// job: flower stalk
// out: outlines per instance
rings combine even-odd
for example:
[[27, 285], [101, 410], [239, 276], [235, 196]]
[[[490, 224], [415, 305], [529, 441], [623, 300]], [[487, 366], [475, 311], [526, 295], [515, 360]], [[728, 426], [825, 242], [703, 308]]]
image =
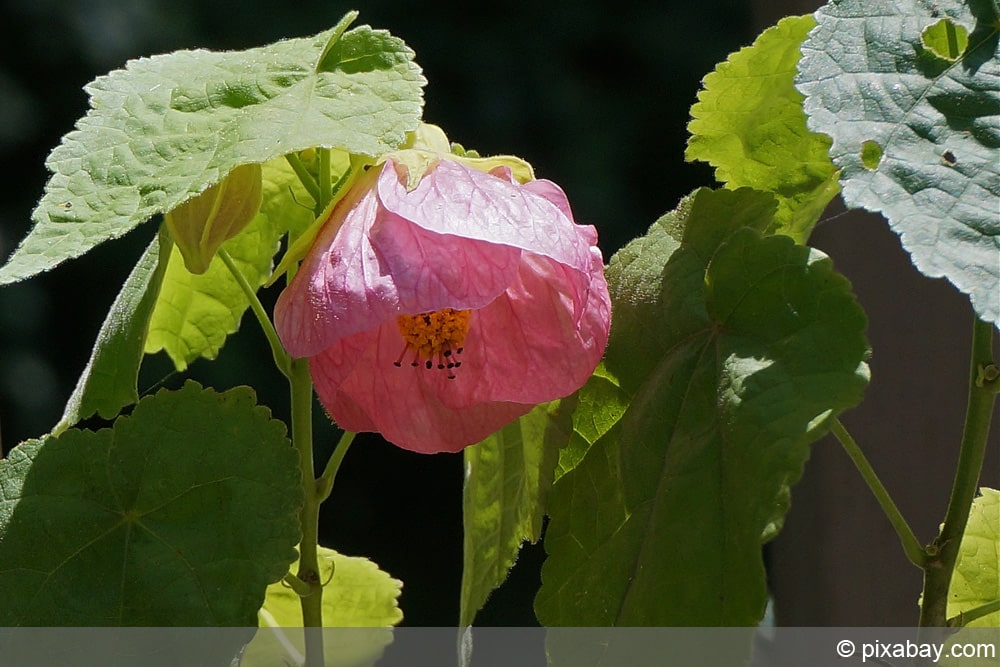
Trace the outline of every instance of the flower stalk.
[[[292, 437], [293, 445], [299, 454], [302, 483], [304, 493], [303, 506], [300, 512], [300, 524], [302, 532], [297, 577], [310, 591], [301, 597], [304, 628], [319, 628], [323, 627], [322, 610], [322, 587], [318, 555], [318, 523], [320, 503], [316, 489], [312, 441], [312, 381], [309, 373], [308, 360], [295, 358], [291, 363], [290, 385]], [[323, 638], [320, 632], [306, 632], [306, 667], [323, 665]]]
[[[312, 403], [313, 399], [313, 387], [307, 359], [291, 359], [285, 351], [272, 324], [254, 290], [226, 250], [220, 248], [218, 254], [240, 286], [270, 344], [276, 365], [289, 381], [290, 393], [292, 442], [299, 455], [303, 495], [303, 506], [300, 512], [300, 524], [301, 532], [299, 568], [295, 576], [286, 576], [286, 583], [300, 595], [304, 628], [322, 628], [322, 587], [318, 557], [318, 530], [319, 506], [325, 496], [320, 497], [313, 461]], [[305, 634], [306, 652], [306, 667], [322, 667], [324, 653], [322, 632], [317, 630], [307, 630]], [[332, 488], [332, 473], [328, 484]]]

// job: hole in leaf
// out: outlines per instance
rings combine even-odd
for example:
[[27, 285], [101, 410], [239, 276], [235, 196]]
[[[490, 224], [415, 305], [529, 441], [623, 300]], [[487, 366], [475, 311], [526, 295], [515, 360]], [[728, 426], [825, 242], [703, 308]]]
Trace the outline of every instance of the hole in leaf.
[[968, 45], [968, 31], [962, 26], [946, 18], [938, 21], [924, 30], [921, 36], [923, 46], [929, 51], [938, 57], [952, 62], [958, 60], [965, 51]]
[[955, 165], [957, 162], [957, 158], [951, 150], [947, 150], [943, 153], [942, 158], [945, 163], [949, 165]]
[[877, 169], [883, 155], [883, 149], [878, 143], [872, 140], [867, 140], [862, 144], [861, 153], [862, 164], [868, 169], [873, 171]]

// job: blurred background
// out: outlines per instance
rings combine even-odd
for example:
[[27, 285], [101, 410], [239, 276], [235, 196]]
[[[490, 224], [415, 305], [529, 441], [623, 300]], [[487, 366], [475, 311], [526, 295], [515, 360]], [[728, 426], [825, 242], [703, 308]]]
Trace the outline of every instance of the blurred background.
[[[606, 258], [696, 187], [714, 184], [710, 167], [683, 162], [688, 112], [705, 73], [786, 14], [812, 12], [820, 2], [803, 0], [633, 1], [626, 9], [594, 0], [488, 3], [429, 2], [416, 4], [377, 0], [277, 3], [254, 0], [2, 0], [0, 57], [0, 260], [6, 258], [30, 227], [30, 214], [48, 178], [44, 158], [88, 107], [83, 85], [132, 58], [188, 48], [243, 49], [323, 31], [350, 9], [360, 9], [359, 23], [387, 29], [409, 43], [427, 78], [425, 120], [441, 125], [453, 140], [484, 153], [514, 153], [532, 162], [538, 175], [562, 184], [579, 222], [597, 225]], [[864, 404], [843, 417], [922, 541], [932, 540], [946, 504], [961, 428], [972, 316], [966, 299], [945, 282], [918, 276], [883, 219], [852, 212], [818, 226], [811, 243], [832, 256], [839, 270], [850, 278], [871, 322], [873, 381]], [[778, 623], [793, 625], [907, 626], [916, 623], [920, 573], [906, 562], [890, 527], [848, 459], [832, 439], [817, 442], [781, 536], [766, 548]], [[322, 542], [344, 553], [368, 556], [405, 584], [401, 601], [407, 625], [455, 625], [461, 569], [461, 455], [414, 455], [364, 433], [351, 449], [322, 517]], [[102, 320], [132, 266], [155, 231], [152, 222], [46, 274], [0, 290], [0, 441], [3, 451], [50, 430], [81, 373]], [[273, 368], [266, 342], [249, 317], [230, 339], [217, 361], [197, 361], [184, 376], [173, 375], [166, 359], [149, 358], [140, 379], [140, 391], [178, 385], [188, 376], [219, 389], [249, 383], [280, 419], [287, 416], [286, 384]], [[506, 586], [496, 593], [477, 619], [483, 625], [533, 625], [532, 601], [545, 551], [538, 545], [526, 547]], [[316, 409], [319, 455], [325, 457], [337, 436], [320, 409]], [[982, 483], [1000, 487], [997, 427]]]

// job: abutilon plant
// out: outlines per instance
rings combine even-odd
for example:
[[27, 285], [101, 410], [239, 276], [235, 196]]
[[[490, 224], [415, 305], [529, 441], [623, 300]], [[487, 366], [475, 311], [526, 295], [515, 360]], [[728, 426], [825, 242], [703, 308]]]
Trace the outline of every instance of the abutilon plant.
[[[786, 18], [706, 75], [691, 114], [686, 158], [710, 163], [722, 188], [698, 188], [605, 262], [594, 226], [576, 223], [566, 192], [515, 156], [479, 157], [422, 120], [425, 77], [406, 44], [386, 31], [353, 25], [356, 11], [325, 32], [241, 52], [186, 51], [135, 60], [87, 85], [91, 108], [45, 162], [53, 174], [32, 217], [36, 225], [0, 269], [0, 286], [30, 278], [152, 220], [163, 221], [115, 299], [61, 419], [48, 434], [15, 446], [0, 463], [0, 629], [10, 626], [233, 626], [250, 630], [213, 646], [219, 659], [205, 661], [194, 646], [172, 647], [176, 664], [341, 664], [340, 646], [300, 627], [378, 625], [347, 651], [360, 664], [374, 664], [401, 618], [399, 582], [366, 558], [342, 555], [319, 544], [319, 515], [357, 431], [377, 432], [396, 446], [420, 453], [463, 452], [463, 565], [457, 624], [468, 627], [511, 568], [524, 541], [546, 540], [534, 615], [546, 626], [756, 626], [765, 614], [769, 588], [761, 547], [780, 530], [813, 441], [832, 433], [860, 472], [925, 583], [918, 622], [925, 627], [999, 626], [1000, 497], [982, 471], [1000, 379], [993, 343], [1000, 317], [999, 135], [1000, 13], [996, 1], [836, 0], [812, 15]], [[846, 204], [885, 214], [921, 273], [947, 279], [969, 300], [974, 316], [966, 418], [945, 518], [932, 544], [922, 545], [838, 415], [859, 403], [870, 378], [866, 315], [830, 258], [806, 243], [828, 204], [839, 193]], [[248, 386], [218, 392], [171, 376], [140, 392], [139, 373], [146, 356], [165, 351], [179, 377], [195, 360], [215, 358], [248, 309], [267, 338], [277, 371], [288, 383], [288, 425], [273, 417]], [[626, 648], [593, 633], [576, 642], [547, 641], [546, 664], [573, 667], [597, 654], [604, 664], [632, 664]], [[316, 470], [312, 408], [317, 396], [342, 434], [330, 457]], [[699, 641], [698, 660], [705, 664], [750, 664], [750, 641], [733, 654]], [[258, 292], [280, 288], [272, 318]], [[80, 662], [108, 665], [120, 656], [101, 655]], [[426, 482], [414, 465], [411, 478], [418, 494]]]

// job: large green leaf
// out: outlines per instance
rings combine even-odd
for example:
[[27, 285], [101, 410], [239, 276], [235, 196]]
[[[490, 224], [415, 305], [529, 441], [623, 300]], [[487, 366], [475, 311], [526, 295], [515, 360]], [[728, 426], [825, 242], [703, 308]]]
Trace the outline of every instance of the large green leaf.
[[685, 156], [687, 160], [703, 160], [716, 167], [716, 177], [729, 188], [750, 187], [775, 194], [778, 205], [774, 225], [777, 231], [803, 242], [829, 202], [838, 192], [837, 171], [829, 157], [830, 138], [808, 131], [802, 105], [802, 96], [793, 85], [802, 42], [815, 23], [813, 16], [787, 17], [760, 35], [753, 45], [733, 54], [703, 79], [703, 89], [691, 109], [690, 136]]
[[[365, 558], [344, 556], [331, 549], [319, 547], [320, 577], [327, 583], [323, 589], [323, 621], [325, 627], [341, 629], [324, 631], [325, 666], [358, 667], [375, 664], [392, 638], [391, 628], [404, 618], [397, 602], [403, 584], [378, 568], [376, 564]], [[241, 667], [268, 667], [272, 665], [301, 664], [305, 645], [302, 624], [301, 598], [281, 581], [268, 586], [265, 601], [258, 615], [261, 630], [247, 647], [242, 658]], [[290, 572], [297, 571], [297, 564], [293, 564]]]
[[505, 581], [524, 540], [536, 542], [541, 535], [546, 496], [551, 486], [559, 448], [569, 436], [565, 416], [560, 416], [560, 401], [534, 407], [531, 412], [477, 444], [464, 450], [466, 473], [463, 496], [464, 560], [461, 587], [459, 626], [465, 627], [470, 625], [492, 591]]
[[135, 60], [88, 85], [91, 110], [50, 154], [47, 165], [53, 174], [33, 215], [35, 226], [0, 272], [0, 284], [18, 281], [85, 253], [103, 241], [121, 236], [157, 213], [167, 212], [217, 182], [239, 164], [266, 162], [282, 155], [316, 146], [339, 147], [353, 153], [378, 156], [402, 143], [420, 120], [424, 79], [403, 41], [365, 26], [342, 33], [357, 15], [351, 12], [337, 27], [309, 38], [292, 39], [240, 52], [183, 51]]
[[548, 552], [535, 609], [545, 625], [755, 625], [762, 616], [767, 596], [760, 546], [786, 512], [788, 487], [799, 477], [810, 443], [824, 432], [829, 418], [859, 401], [867, 381], [865, 319], [845, 279], [834, 271], [828, 258], [783, 236], [760, 236], [771, 222], [771, 196], [747, 190], [699, 191], [613, 258], [607, 272], [615, 316], [605, 364], [632, 398], [624, 414], [555, 485], [549, 499], [550, 522], [545, 543]]
[[[237, 330], [241, 319], [250, 303], [234, 277], [220, 257], [214, 256], [204, 274], [194, 274], [187, 270], [181, 253], [175, 246], [171, 253], [162, 288], [150, 321], [145, 351], [151, 354], [165, 349], [179, 371], [199, 357], [215, 358], [229, 335]], [[293, 238], [313, 222], [312, 210], [295, 202], [308, 201], [308, 196], [294, 172], [282, 157], [262, 165], [263, 204], [260, 211], [246, 228], [223, 245], [251, 286], [256, 289], [263, 285], [270, 276], [273, 258], [283, 234], [290, 231]], [[343, 166], [347, 164], [346, 159], [337, 162]]]
[[[844, 0], [827, 4], [816, 14], [818, 25], [804, 44], [797, 85], [804, 96], [809, 129], [832, 136], [831, 157], [840, 170], [845, 203], [885, 214], [919, 271], [931, 277], [945, 277], [970, 297], [974, 309], [983, 320], [1000, 324], [1000, 122], [1000, 59], [997, 55], [999, 19], [995, 0], [938, 0], [934, 2], [888, 0]], [[924, 34], [943, 19], [968, 32], [968, 46], [958, 59], [952, 60], [935, 47], [933, 33]]]
[[167, 263], [160, 258], [172, 247], [166, 235], [159, 235], [150, 245], [134, 268], [112, 306], [99, 332], [90, 358], [65, 408], [63, 415], [55, 430], [56, 434], [95, 413], [106, 419], [113, 419], [123, 407], [138, 402], [137, 378], [143, 355], [149, 321], [159, 293]]
[[258, 405], [251, 390], [244, 387], [219, 394], [190, 382], [177, 392], [161, 391], [140, 401], [130, 416], [119, 417], [112, 428], [95, 432], [76, 430], [19, 445], [0, 464], [0, 590], [4, 591], [0, 614], [0, 626], [254, 626], [266, 586], [282, 577], [296, 556], [301, 488], [297, 457], [286, 438], [284, 425]]

